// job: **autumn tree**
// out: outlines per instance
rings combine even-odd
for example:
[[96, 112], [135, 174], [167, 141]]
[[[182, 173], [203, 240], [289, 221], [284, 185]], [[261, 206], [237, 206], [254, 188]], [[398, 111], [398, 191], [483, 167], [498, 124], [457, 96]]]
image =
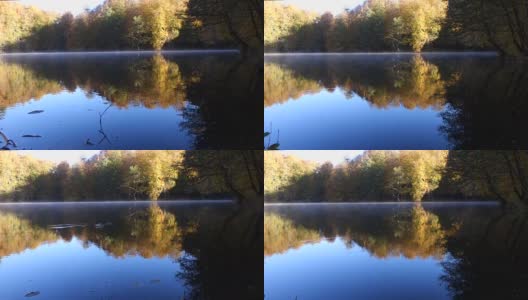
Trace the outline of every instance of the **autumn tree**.
[[414, 52], [420, 52], [426, 44], [430, 43], [438, 38], [440, 32], [443, 24], [446, 17], [448, 2], [447, 0], [403, 0], [399, 2], [398, 13], [389, 26], [388, 31], [388, 38], [396, 41], [402, 45], [409, 46]]
[[472, 44], [481, 44], [486, 43], [504, 55], [515, 56], [528, 56], [528, 5], [525, 1], [509, 0], [490, 0], [486, 1], [468, 0], [449, 0], [449, 13], [450, 27], [462, 40]]

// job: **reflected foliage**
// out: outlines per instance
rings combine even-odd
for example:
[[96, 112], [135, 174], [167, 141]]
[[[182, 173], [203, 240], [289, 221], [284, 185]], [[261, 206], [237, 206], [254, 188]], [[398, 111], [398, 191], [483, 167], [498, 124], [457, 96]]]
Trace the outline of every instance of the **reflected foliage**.
[[177, 259], [181, 254], [182, 250], [182, 240], [185, 233], [195, 230], [192, 225], [188, 228], [182, 229], [179, 225], [175, 216], [169, 212], [162, 209], [157, 204], [152, 204], [148, 209], [136, 211], [125, 217], [121, 231], [117, 235], [113, 235], [113, 232], [101, 235], [96, 232], [86, 232], [87, 236], [83, 236], [86, 242], [94, 243], [115, 257], [123, 257], [126, 255], [139, 255], [146, 258], [170, 256]]
[[0, 108], [6, 109], [5, 108], [34, 99], [38, 100], [44, 96], [50, 94], [56, 94], [62, 91], [64, 88], [60, 83], [52, 79], [49, 79], [44, 76], [40, 76], [31, 70], [20, 65], [10, 63], [0, 59]]
[[273, 213], [266, 213], [264, 219], [264, 255], [267, 256], [288, 251], [289, 250], [299, 248], [307, 243], [320, 241], [321, 237], [318, 231], [308, 229], [300, 225], [295, 224], [290, 220]]
[[[198, 231], [189, 235], [185, 240], [186, 253], [192, 254], [180, 257], [178, 260], [183, 270], [175, 275], [180, 279], [184, 281], [191, 290], [189, 297], [193, 299], [214, 299], [218, 298], [227, 299], [231, 298], [242, 299], [261, 299], [263, 294], [263, 266], [262, 262], [263, 236], [263, 224], [262, 213], [246, 209], [237, 211], [224, 220], [215, 227], [208, 227], [208, 231]], [[226, 269], [231, 270], [226, 277]]]
[[136, 58], [132, 57], [112, 59], [112, 63], [108, 65], [95, 65], [97, 57], [59, 57], [48, 59], [40, 58], [4, 58], [0, 70], [4, 76], [2, 78], [3, 95], [1, 104], [7, 107], [40, 98], [45, 95], [58, 93], [64, 90], [74, 91], [78, 88], [82, 89], [86, 95], [98, 94], [122, 109], [130, 106], [139, 105], [149, 108], [161, 107], [166, 108], [171, 107], [182, 108], [187, 99], [186, 92], [186, 82], [199, 81], [199, 73], [189, 74], [184, 78], [178, 63], [165, 58], [160, 54], [150, 57]]
[[488, 65], [478, 64], [472, 65], [463, 63], [457, 75], [457, 79], [448, 91], [447, 98], [450, 104], [442, 114], [444, 122], [441, 130], [448, 138], [453, 147], [459, 149], [526, 149], [528, 141], [523, 129], [528, 125], [527, 120], [524, 116], [528, 110], [527, 102], [523, 100], [528, 97], [528, 91], [525, 87], [528, 83], [528, 65], [524, 62], [506, 61], [492, 61]]
[[[134, 205], [117, 206], [102, 204], [81, 206], [48, 206], [38, 209], [13, 206], [2, 207], [0, 214], [0, 258], [58, 240], [81, 242], [86, 248], [95, 246], [114, 258], [125, 259], [135, 256], [146, 258], [169, 258], [181, 267], [175, 273], [175, 279], [183, 281], [186, 287], [185, 299], [210, 299], [225, 298], [256, 299], [261, 298], [263, 293], [262, 245], [262, 218], [250, 210], [238, 210], [228, 203], [217, 206], [210, 205], [150, 204], [138, 203]], [[73, 226], [48, 227], [54, 224], [73, 224]], [[225, 273], [226, 268], [230, 270], [229, 275]], [[17, 211], [16, 215], [11, 210]]]
[[268, 62], [265, 66], [265, 106], [269, 106], [300, 98], [304, 95], [318, 93], [324, 89], [331, 92], [339, 88], [349, 99], [356, 95], [367, 101], [377, 108], [385, 108], [402, 106], [408, 109], [418, 108], [422, 109], [431, 108], [438, 110], [443, 109], [446, 102], [446, 95], [447, 81], [443, 79], [437, 66], [420, 56], [412, 56], [407, 59], [399, 59], [395, 61], [378, 57], [344, 59], [337, 57], [318, 57], [314, 60], [309, 57], [304, 58], [300, 57], [291, 59], [287, 57], [268, 57]]
[[524, 149], [528, 142], [522, 129], [528, 125], [524, 115], [528, 110], [525, 99], [528, 95], [524, 86], [528, 85], [526, 73], [528, 68], [525, 63], [499, 59], [493, 56], [447, 56], [431, 54], [422, 56], [410, 55], [347, 55], [323, 55], [267, 56], [265, 68], [265, 107], [298, 99], [303, 99], [304, 95], [317, 94], [324, 90], [330, 92], [339, 91], [348, 99], [362, 98], [375, 108], [382, 109], [402, 107], [408, 109], [433, 109], [440, 112], [443, 124], [437, 131], [448, 139], [450, 149]]
[[[331, 242], [338, 239], [350, 247], [359, 246], [378, 259], [405, 258], [414, 260], [431, 259], [438, 262], [442, 269], [438, 284], [444, 285], [452, 299], [525, 299], [528, 293], [525, 283], [528, 268], [528, 220], [525, 214], [509, 210], [503, 210], [498, 206], [479, 205], [437, 204], [416, 205], [359, 205], [267, 206], [266, 217], [279, 218], [280, 222], [265, 222], [265, 231], [280, 233], [282, 229], [288, 228], [289, 233], [270, 235], [275, 241], [266, 240], [267, 255], [278, 255], [289, 249], [312, 243], [301, 234], [296, 241], [279, 244], [285, 234], [293, 238], [299, 232], [312, 232], [317, 236], [309, 238], [316, 242], [325, 239]], [[326, 254], [332, 255], [331, 248], [321, 247]], [[288, 227], [273, 225], [289, 223]], [[315, 263], [325, 263], [324, 259]], [[421, 276], [420, 272], [411, 276]], [[294, 252], [286, 255], [294, 256]]]
[[430, 212], [428, 212], [420, 206], [414, 206], [410, 213], [403, 213], [394, 217], [395, 228], [394, 231], [394, 236], [404, 241], [403, 246], [398, 252], [402, 253], [406, 258], [423, 257], [427, 257], [432, 256], [438, 258], [442, 258], [446, 251], [445, 247], [446, 241], [446, 233], [440, 224], [438, 216]]
[[441, 279], [448, 289], [453, 299], [476, 299], [491, 298], [524, 299], [528, 294], [528, 290], [525, 283], [525, 279], [528, 274], [528, 249], [527, 220], [526, 215], [510, 214], [502, 214], [484, 224], [485, 231], [470, 238], [456, 238], [448, 244], [453, 256], [441, 263], [444, 271]]
[[446, 239], [448, 235], [456, 233], [457, 227], [453, 227], [447, 231], [440, 223], [438, 216], [420, 206], [414, 206], [413, 208], [396, 213], [389, 217], [369, 216], [354, 212], [353, 216], [359, 220], [350, 221], [351, 216], [344, 216], [340, 214], [334, 219], [325, 211], [309, 219], [301, 214], [294, 214], [291, 219], [276, 213], [266, 213], [264, 222], [265, 250], [265, 256], [282, 253], [288, 250], [298, 248], [306, 244], [319, 242], [324, 239], [332, 241], [337, 238], [341, 238], [350, 248], [356, 244], [365, 249], [372, 255], [382, 258], [403, 256], [412, 259], [433, 257], [441, 260], [446, 253]]
[[[248, 62], [233, 54], [214, 54], [210, 55], [192, 54], [185, 55], [165, 52], [162, 54], [121, 54], [117, 55], [101, 54], [80, 55], [76, 54], [63, 55], [7, 56], [0, 59], [0, 74], [4, 75], [0, 81], [0, 108], [5, 109], [50, 95], [65, 91], [82, 91], [87, 100], [96, 95], [101, 97], [114, 107], [121, 109], [137, 107], [152, 109], [161, 108], [165, 109], [174, 108], [181, 112], [183, 117], [180, 128], [194, 137], [191, 148], [236, 149], [242, 148], [261, 149], [262, 142], [257, 135], [261, 130], [260, 116], [258, 99], [262, 99], [262, 66], [256, 63]], [[4, 128], [8, 134], [10, 128]]]
[[30, 221], [20, 218], [14, 214], [10, 213], [5, 213], [0, 211], [0, 263], [2, 257], [8, 256], [14, 254], [20, 253], [28, 249], [34, 249], [43, 244], [56, 242], [60, 237], [54, 232], [45, 228], [42, 228], [31, 223]]
[[295, 73], [291, 70], [280, 66], [281, 65], [270, 63], [266, 63], [264, 67], [264, 107], [271, 106], [277, 104], [284, 103], [290, 100], [295, 100], [305, 95], [312, 93], [319, 93], [323, 88], [318, 81], [308, 79]]

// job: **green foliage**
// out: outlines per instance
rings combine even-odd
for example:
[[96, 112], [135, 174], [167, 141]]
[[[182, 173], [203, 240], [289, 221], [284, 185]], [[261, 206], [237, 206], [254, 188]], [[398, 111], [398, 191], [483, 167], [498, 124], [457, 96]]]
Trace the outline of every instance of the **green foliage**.
[[504, 205], [524, 211], [528, 211], [528, 151], [480, 151], [458, 150], [446, 151], [415, 150], [411, 151], [367, 151], [353, 160], [334, 167], [328, 163], [316, 166], [311, 162], [302, 161], [292, 157], [284, 156], [279, 152], [265, 152], [265, 185], [267, 201], [311, 201], [318, 202], [333, 201], [396, 201], [405, 200], [420, 201], [430, 199], [472, 199], [501, 201]]
[[[272, 151], [264, 151], [264, 167], [265, 173], [264, 180], [265, 194], [267, 199], [271, 199], [269, 195], [288, 193], [293, 195], [301, 192], [299, 191], [284, 188], [291, 186], [300, 181], [306, 176], [313, 173], [315, 171], [316, 165], [296, 158], [292, 156], [283, 156], [280, 152]], [[284, 197], [288, 197], [285, 194]]]
[[11, 2], [2, 1], [0, 4], [0, 50], [1, 50], [7, 47], [16, 47], [24, 50], [33, 48], [36, 41], [32, 37], [33, 33], [41, 31], [42, 29], [52, 25], [57, 21], [58, 17], [57, 15], [45, 12], [34, 7], [27, 7]]
[[35, 183], [39, 181], [41, 177], [48, 173], [52, 170], [53, 166], [51, 163], [39, 160], [26, 156], [18, 156], [17, 154], [9, 152], [0, 153], [0, 198], [14, 199], [21, 198], [30, 198], [34, 196], [34, 194], [39, 192], [39, 186]]
[[406, 0], [400, 2], [398, 16], [394, 18], [392, 23], [388, 29], [388, 34], [389, 38], [395, 40], [399, 43], [405, 46], [410, 46], [413, 51], [420, 52], [425, 45], [437, 39], [447, 14], [447, 1], [443, 0]]
[[292, 157], [288, 157], [276, 152], [265, 152], [265, 166], [266, 174], [265, 178], [266, 200], [271, 201], [370, 201], [393, 200], [408, 200], [419, 201], [432, 193], [439, 187], [445, 167], [447, 158], [447, 151], [368, 151], [356, 159], [335, 167], [328, 163], [316, 167], [313, 163], [302, 161]]
[[316, 19], [316, 14], [301, 10], [292, 6], [285, 6], [271, 1], [269, 2], [265, 2], [264, 7], [265, 20], [264, 27], [264, 44], [268, 47], [272, 46], [278, 50], [295, 50], [296, 45], [294, 44], [301, 41], [293, 40], [292, 33], [297, 32], [303, 29], [303, 27], [313, 23]]
[[447, 0], [403, 0], [399, 1], [377, 0], [369, 0], [352, 10], [348, 10], [336, 16], [329, 13], [318, 16], [295, 8], [274, 3], [266, 3], [265, 10], [265, 45], [268, 50], [289, 51], [354, 51], [358, 50], [379, 51], [389, 49], [397, 50], [401, 47], [407, 48], [417, 52], [421, 51], [425, 45], [429, 44], [438, 38], [447, 13]]
[[237, 1], [233, 0], [218, 1], [214, 0], [107, 0], [92, 10], [88, 10], [74, 17], [70, 12], [61, 16], [48, 13], [33, 7], [26, 7], [14, 2], [0, 2], [0, 50], [13, 51], [58, 50], [114, 49], [149, 49], [160, 50], [165, 47], [175, 48], [200, 46], [215, 47], [239, 47], [245, 52], [249, 49], [262, 49], [262, 4], [260, 0]]
[[262, 202], [257, 200], [260, 192], [258, 175], [261, 170], [262, 161], [257, 152], [253, 154], [249, 152], [216, 151], [103, 151], [99, 154], [72, 166], [62, 162], [55, 166], [51, 163], [34, 159], [30, 157], [9, 152], [0, 153], [0, 200], [14, 201], [45, 200], [59, 201], [64, 200], [80, 201], [85, 200], [96, 200], [145, 199], [156, 200], [161, 198], [170, 199], [182, 197], [235, 197], [243, 202], [260, 206]]

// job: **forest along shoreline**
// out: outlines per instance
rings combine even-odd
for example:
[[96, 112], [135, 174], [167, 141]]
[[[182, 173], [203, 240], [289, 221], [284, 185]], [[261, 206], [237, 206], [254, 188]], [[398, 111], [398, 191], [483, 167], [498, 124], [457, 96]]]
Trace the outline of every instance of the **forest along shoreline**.
[[60, 15], [34, 7], [11, 2], [0, 2], [0, 10], [4, 19], [6, 32], [0, 37], [0, 51], [11, 52], [104, 50], [154, 50], [188, 48], [238, 48], [245, 57], [261, 52], [262, 46], [261, 29], [264, 20], [253, 16], [263, 15], [256, 12], [263, 10], [263, 3], [255, 0], [241, 2], [229, 0], [212, 3], [207, 0], [190, 0], [174, 1], [170, 0], [138, 1], [117, 1], [106, 0], [96, 7], [75, 15], [69, 12]]
[[501, 209], [523, 215], [528, 211], [526, 180], [525, 167], [528, 162], [528, 153], [524, 151], [424, 150], [389, 151], [378, 150], [369, 150], [353, 159], [334, 165], [330, 162], [320, 163], [303, 160], [293, 155], [284, 154], [279, 151], [265, 151], [264, 160], [266, 173], [265, 180], [265, 203], [330, 202], [362, 203], [367, 202], [382, 203], [386, 202], [399, 203], [404, 202], [427, 203], [472, 202], [479, 200], [493, 201], [500, 204]]
[[174, 54], [206, 54], [210, 53], [214, 54], [231, 53], [240, 53], [240, 50], [235, 48], [227, 49], [203, 49], [193, 48], [191, 49], [174, 49], [152, 50], [109, 50], [91, 51], [87, 50], [71, 51], [53, 51], [31, 52], [0, 52], [0, 57], [3, 56], [7, 57], [12, 56], [18, 56], [25, 55], [29, 56], [34, 55], [36, 56], [41, 55], [53, 55], [57, 54], [64, 55], [81, 55], [114, 54], [159, 54], [167, 53]]
[[501, 1], [501, 4], [474, 0], [464, 1], [433, 0], [427, 1], [416, 0], [402, 1], [367, 0], [362, 4], [337, 14], [328, 12], [322, 14], [302, 9], [293, 5], [286, 5], [270, 1], [265, 3], [265, 33], [264, 42], [265, 52], [391, 52], [410, 51], [414, 53], [425, 51], [495, 51], [502, 56], [517, 57], [528, 57], [528, 38], [524, 30], [528, 23], [526, 12], [512, 1]]

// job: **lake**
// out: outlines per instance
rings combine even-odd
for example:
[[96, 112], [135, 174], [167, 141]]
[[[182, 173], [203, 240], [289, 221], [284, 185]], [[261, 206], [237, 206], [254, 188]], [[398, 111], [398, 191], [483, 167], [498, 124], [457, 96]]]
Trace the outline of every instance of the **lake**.
[[258, 103], [262, 97], [262, 85], [254, 82], [262, 82], [262, 66], [243, 60], [238, 51], [219, 51], [106, 52], [41, 53], [33, 54], [0, 54], [0, 131], [6, 138], [0, 137], [0, 147], [15, 149], [242, 149], [261, 149], [262, 111]]
[[[261, 299], [263, 294], [262, 239], [261, 231], [262, 223], [255, 228], [255, 217], [249, 212], [237, 210], [231, 201], [181, 201], [175, 202], [117, 202], [0, 204], [0, 299], [27, 299], [26, 295], [39, 299], [139, 299]], [[261, 233], [255, 236], [251, 232]]]
[[264, 291], [267, 299], [406, 299], [526, 299], [528, 295], [528, 227], [526, 216], [503, 214], [496, 202], [450, 202], [414, 204], [410, 203], [315, 204], [271, 204], [265, 206], [264, 237]]
[[528, 127], [528, 101], [528, 63], [524, 61], [511, 61], [499, 58], [495, 53], [433, 53], [413, 54], [409, 53], [351, 54], [265, 54], [264, 87], [264, 129], [272, 134], [265, 140], [266, 144], [280, 143], [280, 150], [299, 149], [509, 149], [527, 147], [528, 138], [523, 130]]

